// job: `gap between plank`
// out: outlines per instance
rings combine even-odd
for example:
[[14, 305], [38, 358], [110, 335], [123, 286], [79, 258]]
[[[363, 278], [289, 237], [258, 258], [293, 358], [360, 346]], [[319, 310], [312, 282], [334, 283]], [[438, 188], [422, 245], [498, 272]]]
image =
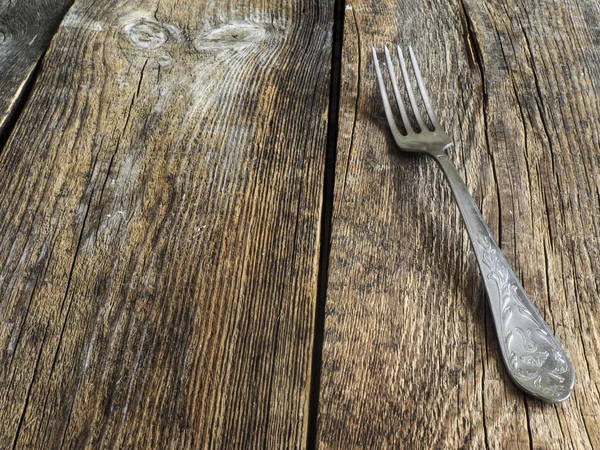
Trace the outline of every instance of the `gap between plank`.
[[314, 328], [309, 402], [307, 440], [306, 449], [317, 449], [318, 419], [324, 331], [325, 323], [325, 307], [327, 292], [332, 218], [337, 150], [340, 89], [341, 83], [341, 59], [343, 39], [343, 30], [345, 6], [345, 0], [334, 0], [334, 14], [330, 87], [326, 152], [320, 236], [320, 246]]
[[10, 109], [3, 124], [0, 125], [0, 154], [2, 153], [16, 125], [18, 120], [23, 112], [32, 92], [39, 73], [40, 66], [46, 52], [44, 51], [35, 65], [30, 74], [24, 82], [20, 93], [14, 104]]
[[2, 154], [9, 139], [30, 98], [37, 80], [41, 66], [46, 56], [47, 51], [50, 46], [64, 19], [73, 5], [73, 0], [65, 8], [63, 13], [57, 21], [54, 28], [50, 30], [50, 35], [43, 50], [37, 60], [33, 69], [23, 83], [21, 91], [12, 108], [10, 108], [3, 124], [0, 124], [0, 154]]

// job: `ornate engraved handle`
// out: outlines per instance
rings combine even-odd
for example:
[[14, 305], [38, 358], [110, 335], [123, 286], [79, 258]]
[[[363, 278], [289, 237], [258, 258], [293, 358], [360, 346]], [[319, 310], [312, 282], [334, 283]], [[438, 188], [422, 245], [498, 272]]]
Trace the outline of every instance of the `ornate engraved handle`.
[[460, 176], [443, 150], [432, 155], [443, 171], [450, 184], [469, 234], [485, 284], [505, 366], [511, 378], [516, 385], [530, 394], [546, 402], [554, 403], [563, 401], [569, 396], [574, 380], [574, 371], [566, 353], [528, 297], [493, 238], [477, 206], [473, 200]]

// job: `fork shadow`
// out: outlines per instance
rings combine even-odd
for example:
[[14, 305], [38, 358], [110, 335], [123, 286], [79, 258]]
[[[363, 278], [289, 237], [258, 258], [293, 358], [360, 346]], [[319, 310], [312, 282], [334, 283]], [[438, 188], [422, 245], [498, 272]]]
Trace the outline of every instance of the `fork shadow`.
[[[391, 175], [393, 202], [397, 209], [397, 214], [393, 214], [396, 222], [394, 228], [398, 230], [412, 230], [412, 237], [417, 236], [419, 241], [412, 246], [413, 254], [406, 252], [403, 256], [404, 269], [416, 271], [429, 270], [441, 286], [446, 285], [449, 294], [461, 298], [464, 306], [470, 310], [470, 318], [459, 313], [460, 321], [471, 322], [481, 331], [485, 333], [492, 348], [498, 346], [492, 328], [486, 325], [492, 321], [487, 305], [487, 299], [476, 261], [470, 245], [464, 248], [464, 242], [468, 237], [452, 192], [441, 171], [433, 159], [425, 155], [401, 151], [398, 147], [391, 133], [378, 93], [374, 89], [368, 101], [372, 107], [360, 112], [365, 119], [385, 137], [386, 154], [393, 171]], [[500, 358], [493, 358], [501, 366]], [[444, 289], [438, 288], [438, 295]]]

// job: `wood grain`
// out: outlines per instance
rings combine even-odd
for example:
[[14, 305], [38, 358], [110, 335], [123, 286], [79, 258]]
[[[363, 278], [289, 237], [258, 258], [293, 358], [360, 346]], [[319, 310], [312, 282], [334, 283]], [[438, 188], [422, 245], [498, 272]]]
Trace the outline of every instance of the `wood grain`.
[[[318, 428], [319, 448], [430, 448], [583, 449], [600, 448], [600, 311], [598, 299], [600, 278], [600, 182], [599, 137], [600, 9], [592, 0], [555, 2], [534, 0], [427, 2], [355, 0], [346, 1], [339, 134]], [[426, 158], [400, 154], [391, 140], [375, 81], [370, 48], [396, 44], [413, 45], [440, 120], [456, 143], [449, 151], [506, 255], [543, 316], [571, 356], [577, 376], [572, 397], [561, 405], [548, 405], [529, 398], [513, 386], [504, 371], [476, 262], [454, 201], [439, 169]]]
[[27, 91], [26, 86], [30, 83], [38, 63], [65, 13], [73, 0], [0, 0], [0, 140], [14, 117], [17, 113]]
[[306, 440], [328, 100], [333, 1], [113, 1], [78, 0], [69, 11], [49, 49], [33, 93], [0, 159], [0, 396], [0, 448], [299, 448]]

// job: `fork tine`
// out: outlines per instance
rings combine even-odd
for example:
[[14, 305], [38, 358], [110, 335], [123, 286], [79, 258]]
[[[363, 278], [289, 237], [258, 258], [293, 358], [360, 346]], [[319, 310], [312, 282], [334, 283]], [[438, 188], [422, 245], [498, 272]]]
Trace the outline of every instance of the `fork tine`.
[[416, 119], [419, 126], [422, 130], [426, 128], [424, 123], [421, 117], [415, 98], [411, 83], [409, 79], [407, 70], [406, 65], [403, 54], [399, 46], [397, 46], [397, 50], [400, 61], [403, 76], [406, 88], [407, 89], [411, 105]]
[[388, 98], [387, 93], [381, 72], [375, 48], [373, 48], [372, 51], [376, 73], [377, 78], [384, 107], [384, 109], [390, 128], [395, 139], [398, 141], [402, 136], [397, 127], [395, 122]]
[[385, 56], [389, 74], [391, 79], [392, 83], [393, 90], [404, 126], [408, 134], [409, 133], [414, 132], [411, 125], [406, 112], [405, 106], [400, 94], [397, 82], [394, 66], [391, 59], [387, 46], [384, 47]]
[[409, 50], [411, 61], [419, 88], [422, 97], [427, 111], [432, 123], [434, 126], [434, 128], [441, 128], [439, 120], [433, 108], [427, 91], [424, 84], [416, 58], [413, 51], [412, 47], [409, 46]]

